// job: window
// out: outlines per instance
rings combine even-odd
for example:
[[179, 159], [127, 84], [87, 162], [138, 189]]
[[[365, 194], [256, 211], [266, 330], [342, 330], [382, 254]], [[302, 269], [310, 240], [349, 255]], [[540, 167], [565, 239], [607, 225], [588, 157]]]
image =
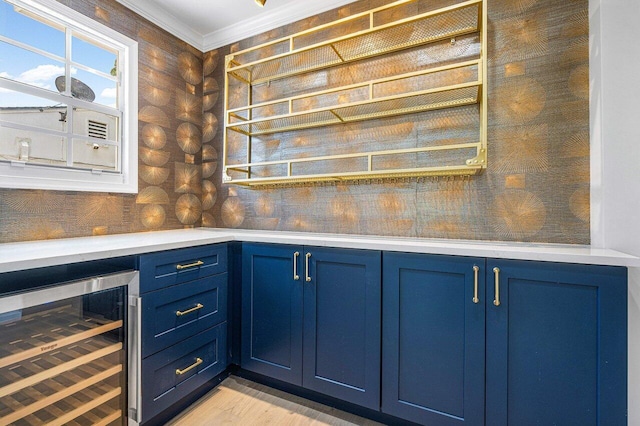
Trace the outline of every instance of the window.
[[137, 188], [137, 43], [132, 40], [53, 0], [0, 0], [0, 187], [135, 193]]

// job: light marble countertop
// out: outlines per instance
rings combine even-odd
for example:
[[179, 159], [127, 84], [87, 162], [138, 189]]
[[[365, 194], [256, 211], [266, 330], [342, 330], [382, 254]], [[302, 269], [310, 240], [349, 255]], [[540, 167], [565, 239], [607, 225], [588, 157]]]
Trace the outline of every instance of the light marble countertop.
[[0, 244], [0, 272], [6, 272], [123, 256], [232, 241], [243, 241], [345, 248], [380, 250], [526, 260], [636, 267], [640, 267], [640, 258], [612, 250], [573, 245], [496, 242], [366, 236], [228, 229], [198, 228], [194, 229], [149, 232]]

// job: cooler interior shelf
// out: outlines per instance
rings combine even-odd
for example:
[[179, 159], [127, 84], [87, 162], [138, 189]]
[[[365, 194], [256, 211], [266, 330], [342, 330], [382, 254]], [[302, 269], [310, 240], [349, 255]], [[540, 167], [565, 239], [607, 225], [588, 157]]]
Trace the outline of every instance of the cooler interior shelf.
[[120, 333], [123, 324], [122, 320], [110, 321], [103, 318], [84, 318], [77, 309], [70, 305], [39, 312], [23, 317], [17, 321], [2, 325], [0, 329], [8, 343], [0, 347], [0, 425], [20, 425], [45, 424], [49, 425], [96, 424], [107, 425], [121, 418], [123, 414], [118, 402], [123, 392], [122, 374], [124, 356], [123, 345], [118, 336], [111, 336], [110, 332]]
[[[8, 336], [9, 344], [0, 346], [0, 368], [65, 346], [122, 327], [123, 323], [121, 320], [104, 324], [93, 318], [78, 319], [77, 311], [74, 314], [72, 307], [68, 306], [51, 311], [39, 312], [23, 318], [23, 321], [0, 326], [0, 331], [4, 336]], [[46, 320], [49, 328], [48, 332], [43, 332], [41, 323], [39, 319]]]

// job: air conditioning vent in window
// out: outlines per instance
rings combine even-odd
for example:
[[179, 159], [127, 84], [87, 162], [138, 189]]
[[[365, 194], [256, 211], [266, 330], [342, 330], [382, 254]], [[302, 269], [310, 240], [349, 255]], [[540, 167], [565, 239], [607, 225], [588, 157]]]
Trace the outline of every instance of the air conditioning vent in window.
[[91, 120], [88, 120], [88, 136], [107, 140], [107, 124]]

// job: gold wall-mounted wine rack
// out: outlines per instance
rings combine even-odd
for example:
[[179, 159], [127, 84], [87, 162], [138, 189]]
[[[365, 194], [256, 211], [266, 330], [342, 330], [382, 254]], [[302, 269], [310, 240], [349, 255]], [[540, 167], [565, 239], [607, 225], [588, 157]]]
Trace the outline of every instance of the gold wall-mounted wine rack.
[[[487, 165], [487, 106], [486, 91], [487, 59], [486, 1], [473, 0], [422, 13], [415, 6], [413, 15], [389, 20], [381, 19], [382, 15], [392, 16], [395, 9], [420, 2], [417, 0], [401, 0], [228, 55], [225, 62], [225, 123], [223, 169], [223, 182], [249, 186], [299, 184], [303, 183], [431, 176], [454, 176], [479, 174]], [[320, 155], [270, 161], [252, 161], [253, 138], [259, 136], [456, 107], [477, 104], [479, 117], [478, 142], [407, 148], [392, 148], [373, 151], [331, 155]], [[454, 44], [457, 37], [478, 34], [480, 49], [477, 58], [460, 60], [411, 72], [318, 91], [312, 91], [257, 103], [253, 102], [253, 87], [304, 74], [317, 73], [323, 69], [447, 40]], [[404, 155], [434, 156], [461, 150], [472, 153], [461, 164], [437, 163], [438, 159], [426, 162], [407, 162], [406, 166], [384, 166], [384, 158], [400, 158]], [[246, 136], [246, 162], [229, 161], [229, 131]], [[229, 94], [231, 82], [245, 86], [246, 103], [239, 107], [230, 104]], [[329, 166], [346, 160], [347, 167]], [[332, 36], [340, 31], [340, 37]]]

